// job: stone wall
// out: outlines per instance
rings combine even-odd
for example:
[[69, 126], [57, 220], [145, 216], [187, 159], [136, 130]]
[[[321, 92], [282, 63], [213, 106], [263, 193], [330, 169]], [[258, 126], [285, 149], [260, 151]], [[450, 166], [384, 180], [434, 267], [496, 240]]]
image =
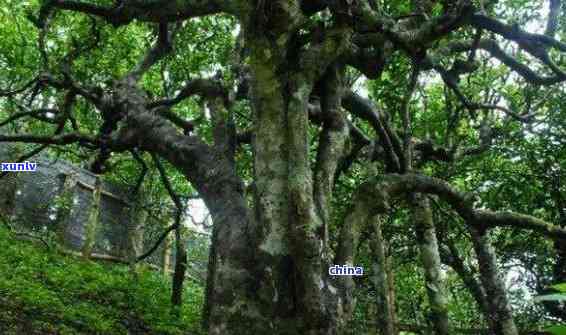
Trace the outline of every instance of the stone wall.
[[[28, 160], [38, 163], [37, 171], [10, 173], [0, 180], [0, 213], [11, 218], [14, 225], [20, 229], [38, 232], [51, 232], [69, 249], [78, 251], [82, 250], [87, 239], [87, 228], [93, 204], [93, 194], [98, 176], [84, 169], [75, 166], [63, 160], [50, 159], [44, 156]], [[128, 238], [128, 224], [130, 204], [129, 190], [101, 181], [100, 201], [98, 215], [98, 223], [94, 236], [93, 253], [122, 257], [127, 256]], [[16, 159], [15, 147], [0, 143], [0, 162], [9, 162]], [[154, 242], [155, 232], [148, 231], [142, 243], [144, 250]], [[150, 260], [154, 264], [163, 262], [157, 253]], [[148, 226], [156, 226], [147, 221]]]
[[[34, 160], [39, 164], [36, 172], [21, 172], [16, 175], [11, 175], [11, 185], [7, 185], [9, 194], [5, 193], [11, 207], [4, 209], [12, 218], [16, 226], [26, 228], [33, 231], [50, 231], [58, 233], [63, 243], [71, 249], [79, 250], [83, 247], [86, 237], [86, 230], [90, 209], [93, 204], [93, 192], [97, 176], [62, 161], [55, 162], [42, 158]], [[103, 253], [115, 256], [123, 256], [126, 245], [128, 206], [121, 196], [122, 192], [108, 183], [102, 182], [101, 192], [99, 226], [95, 233], [94, 253]], [[76, 179], [71, 188], [63, 190], [68, 178]]]
[[[89, 171], [73, 165], [63, 160], [57, 160], [41, 155], [28, 161], [38, 163], [36, 172], [23, 172], [11, 173], [0, 179], [0, 214], [11, 219], [12, 225], [19, 230], [31, 231], [40, 234], [50, 234], [68, 249], [85, 253], [85, 248], [90, 253], [127, 259], [132, 241], [128, 241], [133, 225], [129, 224], [130, 219], [143, 217], [144, 222], [140, 222], [141, 231], [137, 254], [147, 251], [155, 244], [164, 229], [164, 225], [172, 225], [173, 210], [163, 218], [152, 215], [132, 215], [131, 208], [133, 201], [130, 190], [99, 180], [100, 200], [98, 207], [94, 206], [95, 192], [98, 177]], [[209, 244], [208, 237], [194, 237], [187, 242], [190, 258], [188, 271], [189, 275], [202, 281], [206, 276], [207, 257], [203, 255], [190, 255], [202, 249], [199, 243]], [[175, 262], [175, 250], [172, 246], [172, 233], [145, 262], [170, 270]], [[19, 155], [17, 146], [0, 143], [0, 162], [14, 162]], [[89, 222], [92, 218], [93, 209], [96, 209], [97, 223], [92, 240], [92, 247], [88, 241]]]

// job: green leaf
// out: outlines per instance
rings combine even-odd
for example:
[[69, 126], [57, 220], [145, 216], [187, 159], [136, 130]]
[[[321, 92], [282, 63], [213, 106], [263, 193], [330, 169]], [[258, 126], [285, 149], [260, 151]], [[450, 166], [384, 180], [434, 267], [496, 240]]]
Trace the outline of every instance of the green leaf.
[[557, 325], [559, 326], [553, 326], [546, 329], [544, 330], [554, 335], [566, 335], [566, 326], [562, 325]]
[[559, 284], [551, 286], [551, 288], [555, 289], [556, 290], [561, 292], [566, 293], [566, 283], [562, 283], [560, 284]]

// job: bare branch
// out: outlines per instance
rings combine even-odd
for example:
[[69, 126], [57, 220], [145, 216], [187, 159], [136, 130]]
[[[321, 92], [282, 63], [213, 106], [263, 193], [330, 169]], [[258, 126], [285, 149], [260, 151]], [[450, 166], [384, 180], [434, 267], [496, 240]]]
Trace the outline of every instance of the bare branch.
[[160, 23], [158, 26], [158, 39], [154, 46], [149, 49], [143, 58], [138, 64], [126, 77], [126, 78], [135, 82], [139, 81], [143, 74], [149, 70], [150, 68], [173, 50], [171, 39], [172, 37], [169, 31], [168, 24], [166, 23]]
[[473, 8], [468, 1], [463, 1], [463, 5], [456, 10], [431, 19], [422, 24], [416, 29], [407, 29], [403, 24], [397, 23], [390, 18], [384, 17], [372, 10], [366, 2], [359, 2], [355, 9], [356, 15], [360, 21], [356, 26], [356, 30], [361, 33], [374, 32], [382, 33], [396, 45], [411, 55], [415, 55], [420, 53], [435, 41], [445, 36], [463, 26], [471, 16]]
[[526, 66], [520, 63], [500, 49], [496, 42], [492, 40], [483, 40], [479, 43], [480, 47], [484, 49], [517, 72], [528, 81], [535, 84], [544, 85], [549, 85], [566, 80], [566, 73], [551, 60], [547, 48], [555, 48], [566, 53], [566, 44], [556, 40], [546, 35], [533, 34], [525, 32], [517, 26], [513, 26], [507, 25], [485, 15], [477, 14], [472, 17], [471, 22], [475, 27], [488, 30], [498, 34], [507, 39], [516, 42], [520, 47], [539, 60], [553, 71], [554, 77], [541, 77], [536, 74]]
[[32, 143], [44, 144], [63, 145], [67, 145], [77, 143], [81, 145], [90, 147], [98, 145], [99, 140], [88, 135], [76, 132], [61, 135], [51, 136], [40, 136], [25, 134], [27, 135], [14, 135], [12, 136], [0, 135], [0, 142], [9, 142]]
[[445, 84], [453, 91], [456, 96], [465, 107], [472, 113], [478, 110], [498, 110], [503, 112], [507, 115], [518, 121], [526, 123], [532, 121], [534, 114], [519, 115], [507, 108], [502, 106], [491, 104], [484, 104], [472, 102], [463, 94], [458, 85], [458, 78], [455, 74], [450, 71], [448, 71], [438, 64], [432, 64], [433, 68], [440, 74]]
[[[181, 218], [183, 206], [178, 196], [174, 191], [164, 168], [156, 155], [152, 154], [152, 157], [157, 168], [160, 174], [161, 180], [167, 191], [169, 195], [175, 204], [176, 208], [175, 222], [171, 226], [167, 227], [157, 240], [156, 242], [148, 251], [137, 257], [136, 262], [142, 261], [151, 255], [167, 237], [173, 230], [177, 230], [180, 226], [181, 222]], [[140, 160], [142, 158], [138, 156]]]
[[403, 101], [402, 114], [402, 121], [404, 130], [403, 145], [403, 149], [404, 163], [401, 170], [407, 172], [411, 170], [412, 166], [413, 155], [412, 136], [412, 121], [410, 108], [410, 104], [415, 90], [417, 86], [419, 73], [420, 71], [418, 63], [414, 63], [408, 86], [408, 90], [405, 95], [405, 100]]
[[473, 14], [470, 21], [472, 25], [478, 28], [488, 30], [497, 34], [509, 40], [515, 41], [517, 43], [523, 48], [534, 55], [538, 52], [541, 47], [550, 47], [555, 48], [566, 53], [566, 44], [546, 35], [534, 34], [526, 32], [515, 25], [508, 25], [488, 16], [481, 14]]
[[148, 171], [148, 167], [144, 160], [138, 153], [136, 150], [132, 150], [130, 151], [135, 160], [140, 164], [141, 168], [140, 176], [138, 178], [134, 188], [134, 194], [137, 194], [141, 188], [143, 182], [146, 176]]
[[152, 255], [163, 242], [171, 232], [177, 228], [177, 227], [176, 223], [175, 223], [164, 230], [153, 246], [144, 253], [136, 258], [136, 262], [138, 262], [142, 261]]
[[182, 212], [183, 206], [181, 202], [179, 197], [174, 190], [166, 174], [165, 168], [163, 166], [156, 155], [152, 153], [152, 157], [157, 168], [160, 174], [161, 180], [177, 209], [179, 218], [177, 223], [175, 224], [180, 225], [180, 216]]
[[194, 0], [182, 1], [156, 0], [126, 0], [117, 2], [113, 7], [105, 6], [88, 3], [82, 1], [66, 0], [53, 0], [45, 2], [44, 7], [66, 10], [97, 16], [116, 26], [124, 25], [129, 23], [135, 19], [142, 21], [159, 23], [166, 22], [178, 21], [190, 18], [204, 16], [223, 12], [232, 12], [236, 6], [228, 1], [213, 0], [205, 1]]
[[[19, 112], [13, 114], [3, 121], [0, 122], [0, 127], [2, 127], [13, 122], [25, 117], [31, 117], [43, 121], [51, 123], [55, 123], [54, 119], [47, 117], [47, 113], [53, 113], [55, 116], [58, 112], [58, 110], [50, 109], [39, 109], [35, 110], [26, 110]], [[22, 107], [24, 106], [19, 106]]]
[[[390, 55], [393, 49], [391, 43], [384, 38], [382, 34], [377, 34], [377, 41], [371, 38], [371, 35], [366, 42], [360, 40], [367, 36], [355, 36], [354, 42], [349, 50], [346, 51], [343, 57], [346, 63], [352, 66], [364, 74], [368, 79], [377, 79], [381, 74], [386, 64], [386, 60]], [[372, 47], [358, 46], [356, 42], [362, 44], [366, 43]], [[381, 47], [374, 47], [377, 45]]]
[[435, 194], [447, 203], [471, 226], [481, 228], [508, 227], [536, 232], [553, 239], [566, 238], [566, 229], [549, 223], [529, 215], [508, 212], [496, 212], [474, 208], [474, 195], [460, 192], [447, 182], [437, 178], [416, 174], [406, 174], [402, 175], [390, 174], [371, 182], [365, 183], [360, 187], [359, 192], [358, 202], [366, 202], [360, 206], [369, 206], [380, 212], [387, 211], [391, 199], [414, 192], [430, 194]]
[[0, 90], [0, 97], [8, 97], [23, 93], [24, 92], [35, 84], [36, 84], [39, 78], [37, 77], [36, 77], [29, 81], [21, 87], [14, 90]]
[[207, 98], [216, 97], [222, 97], [226, 103], [228, 100], [228, 92], [222, 85], [222, 83], [214, 78], [206, 79], [202, 78], [198, 78], [189, 81], [185, 85], [179, 92], [176, 97], [153, 102], [148, 105], [149, 108], [155, 108], [161, 106], [171, 107], [194, 95], [199, 95]]
[[355, 115], [369, 122], [374, 129], [386, 154], [386, 165], [388, 166], [388, 170], [397, 172], [401, 170], [401, 162], [403, 158], [401, 154], [401, 146], [399, 138], [389, 128], [388, 132], [389, 125], [385, 121], [382, 113], [368, 100], [352, 92], [347, 92], [343, 99], [343, 107]]
[[328, 210], [330, 204], [332, 192], [339, 163], [345, 154], [346, 140], [349, 135], [349, 127], [344, 113], [341, 108], [341, 103], [345, 71], [342, 65], [332, 64], [327, 70], [320, 83], [321, 91], [321, 99], [320, 103], [323, 120], [322, 123], [322, 129], [319, 135], [318, 146], [314, 171], [313, 186], [315, 206], [322, 220], [323, 227], [322, 234], [323, 247], [327, 246], [328, 238], [328, 229], [330, 214]]

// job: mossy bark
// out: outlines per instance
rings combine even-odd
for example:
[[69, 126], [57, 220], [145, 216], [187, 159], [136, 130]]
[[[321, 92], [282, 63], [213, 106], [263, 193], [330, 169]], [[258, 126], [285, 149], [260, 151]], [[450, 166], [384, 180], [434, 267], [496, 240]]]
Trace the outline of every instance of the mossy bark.
[[382, 218], [376, 215], [372, 220], [372, 237], [370, 241], [371, 254], [372, 258], [372, 275], [371, 279], [376, 291], [376, 317], [378, 334], [383, 335], [393, 335], [397, 334], [395, 320], [395, 315], [394, 304], [391, 293], [394, 289], [389, 286], [393, 283], [389, 280], [390, 272], [388, 269], [388, 262], [386, 250], [386, 243], [383, 238], [382, 227]]
[[388, 254], [386, 261], [386, 266], [388, 285], [389, 310], [390, 314], [390, 319], [393, 325], [393, 334], [399, 334], [396, 297], [395, 282], [395, 275], [392, 262], [393, 262], [393, 256]]
[[480, 272], [480, 278], [484, 288], [487, 297], [487, 305], [489, 312], [488, 323], [491, 331], [496, 335], [517, 335], [518, 331], [513, 318], [511, 306], [508, 300], [502, 275], [498, 270], [496, 253], [489, 240], [489, 236], [485, 230], [474, 228], [470, 228], [470, 232], [472, 239], [474, 249], [476, 253]]
[[[245, 324], [246, 330], [253, 329], [255, 334], [338, 334], [343, 312], [338, 300], [337, 288], [327, 276], [328, 264], [324, 246], [325, 232], [322, 216], [327, 216], [327, 199], [319, 198], [321, 206], [317, 209], [314, 192], [314, 179], [309, 158], [309, 124], [308, 103], [318, 75], [314, 73], [319, 66], [325, 69], [315, 58], [308, 59], [306, 64], [292, 64], [296, 61], [286, 52], [292, 34], [273, 31], [274, 37], [254, 35], [253, 29], [248, 29], [246, 42], [249, 50], [252, 75], [252, 104], [254, 115], [254, 136], [252, 142], [254, 157], [254, 182], [255, 214], [248, 224], [249, 247], [254, 250], [253, 295], [237, 297], [237, 307], [246, 306], [247, 310], [239, 308], [240, 315], [228, 310], [241, 324], [241, 319], [254, 320], [253, 325]], [[340, 156], [346, 130], [345, 123], [335, 122], [333, 129], [325, 132], [329, 142], [328, 154], [324, 158]], [[335, 168], [330, 161], [321, 161], [320, 165], [325, 167], [328, 173], [319, 175], [320, 184], [319, 193], [327, 197], [325, 190], [330, 190]], [[219, 320], [209, 320], [211, 335], [227, 331], [220, 319], [227, 320], [226, 315], [218, 315]], [[329, 102], [335, 119], [339, 119], [339, 90], [333, 87], [334, 92], [328, 89], [329, 94], [336, 102]], [[282, 7], [279, 15], [281, 19], [298, 8], [290, 5]], [[222, 268], [217, 257], [212, 257], [214, 272]], [[234, 269], [227, 276], [235, 278], [246, 274]], [[218, 305], [211, 308], [211, 318], [215, 309], [219, 311], [223, 308]], [[218, 290], [224, 289], [217, 281], [213, 286]], [[307, 66], [309, 71], [302, 71], [301, 66]], [[242, 330], [242, 325], [230, 325]], [[218, 254], [216, 243], [213, 253]], [[297, 18], [289, 15], [291, 22]], [[216, 292], [211, 295], [221, 296]]]
[[[324, 216], [328, 216], [328, 209], [315, 206], [314, 183], [320, 181], [320, 204], [328, 203], [328, 191], [336, 164], [330, 161], [320, 163], [327, 171], [314, 179], [309, 160], [309, 99], [314, 88], [329, 66], [348, 45], [345, 32], [339, 29], [331, 31], [328, 38], [313, 46], [300, 57], [293, 52], [297, 28], [303, 19], [299, 1], [273, 1], [265, 14], [268, 20], [244, 20], [243, 27], [252, 78], [252, 104], [254, 123], [252, 144], [254, 157], [254, 213], [249, 212], [242, 181], [236, 174], [232, 156], [235, 151], [229, 144], [234, 135], [228, 121], [229, 113], [219, 100], [211, 103], [214, 145], [207, 144], [195, 137], [182, 135], [170, 124], [148, 110], [144, 93], [127, 82], [117, 85], [115, 90], [123, 102], [124, 124], [120, 134], [121, 140], [158, 154], [180, 170], [199, 192], [211, 213], [214, 224], [209, 262], [203, 324], [210, 334], [341, 334], [340, 326], [351, 311], [352, 292], [353, 286], [341, 287], [328, 278], [324, 242]], [[336, 106], [326, 110], [338, 120], [326, 133], [329, 139], [328, 154], [321, 159], [329, 160], [340, 154], [345, 128]], [[338, 89], [328, 87], [328, 105], [339, 106]], [[258, 30], [256, 24], [264, 26]]]
[[413, 194], [410, 199], [412, 210], [411, 214], [413, 223], [414, 223], [425, 277], [425, 285], [431, 310], [430, 313], [430, 320], [436, 334], [442, 335], [446, 335], [450, 334], [449, 329], [447, 302], [445, 294], [445, 289], [442, 277], [441, 262], [436, 233], [429, 201], [426, 196], [418, 194]]

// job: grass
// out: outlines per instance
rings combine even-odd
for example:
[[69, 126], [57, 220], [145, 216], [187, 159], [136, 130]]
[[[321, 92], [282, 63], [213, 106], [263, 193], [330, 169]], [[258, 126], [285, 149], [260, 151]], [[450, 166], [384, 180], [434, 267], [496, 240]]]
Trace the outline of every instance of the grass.
[[6, 228], [0, 226], [0, 334], [12, 335], [59, 334], [63, 335], [80, 334], [196, 334], [203, 334], [199, 327], [200, 317], [203, 295], [203, 288], [192, 282], [186, 280], [185, 299], [180, 318], [176, 319], [170, 314], [170, 280], [159, 273], [148, 269], [141, 269], [135, 279], [126, 266], [97, 263], [65, 255], [30, 242], [17, 240]]

